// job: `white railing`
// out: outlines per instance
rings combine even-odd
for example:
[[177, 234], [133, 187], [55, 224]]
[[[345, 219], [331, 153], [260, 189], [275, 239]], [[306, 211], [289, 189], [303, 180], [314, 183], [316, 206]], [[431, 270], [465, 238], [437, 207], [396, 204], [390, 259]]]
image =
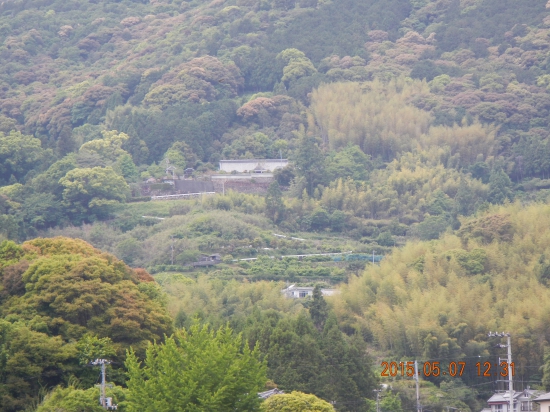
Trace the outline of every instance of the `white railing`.
[[[354, 252], [352, 251], [347, 251], [349, 252], [329, 253], [310, 254], [288, 255], [283, 255], [279, 257], [281, 258], [300, 258], [314, 256], [333, 256], [351, 254]], [[239, 261], [253, 261], [259, 259], [257, 258], [245, 258], [241, 259], [233, 259], [232, 261], [236, 262]], [[270, 258], [275, 260], [275, 256], [267, 256]]]
[[151, 200], [171, 200], [189, 198], [194, 198], [199, 197], [203, 195], [213, 195], [217, 193], [215, 192], [202, 192], [200, 193], [191, 193], [183, 194], [167, 195], [155, 196], [151, 196]]

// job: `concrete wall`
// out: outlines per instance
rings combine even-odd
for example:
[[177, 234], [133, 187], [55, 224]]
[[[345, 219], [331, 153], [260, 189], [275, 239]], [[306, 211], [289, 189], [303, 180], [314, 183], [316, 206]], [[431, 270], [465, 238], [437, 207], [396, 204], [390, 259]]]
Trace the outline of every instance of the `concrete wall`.
[[273, 171], [279, 168], [283, 168], [288, 165], [288, 159], [244, 159], [242, 160], [220, 160], [219, 165], [220, 171], [224, 171], [228, 173], [235, 171], [239, 173], [252, 172], [257, 169], [261, 169], [265, 171]]
[[263, 179], [255, 181], [253, 180], [219, 180], [217, 179], [212, 182], [214, 185], [216, 193], [221, 193], [225, 190], [226, 191], [231, 190], [242, 193], [255, 194], [263, 194], [267, 193], [269, 186], [271, 182], [271, 179]]
[[214, 184], [210, 181], [181, 180], [175, 180], [175, 189], [177, 193], [185, 194], [186, 193], [198, 193], [211, 192], [215, 191]]

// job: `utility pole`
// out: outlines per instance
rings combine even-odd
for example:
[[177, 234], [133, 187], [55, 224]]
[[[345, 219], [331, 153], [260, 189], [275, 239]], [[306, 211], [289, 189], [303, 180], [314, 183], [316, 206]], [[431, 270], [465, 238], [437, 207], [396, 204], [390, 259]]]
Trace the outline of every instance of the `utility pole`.
[[508, 372], [509, 389], [510, 395], [510, 412], [513, 412], [513, 396], [514, 392], [513, 387], [513, 379], [511, 366], [510, 366], [512, 362], [511, 341], [511, 337], [509, 333], [506, 333], [507, 340], [507, 344], [508, 366], [507, 364]]
[[376, 411], [379, 412], [380, 412], [379, 395], [379, 394], [381, 390], [382, 389], [373, 390], [376, 392]]
[[95, 366], [101, 365], [101, 376], [100, 393], [100, 397], [99, 401], [102, 408], [108, 410], [116, 410], [117, 406], [111, 404], [111, 398], [106, 398], [106, 365], [111, 364], [111, 361], [104, 359], [96, 359], [90, 363]]
[[415, 370], [416, 390], [416, 398], [417, 412], [422, 412], [421, 406], [420, 403], [419, 382], [418, 363], [415, 359]]
[[511, 341], [511, 337], [510, 333], [506, 332], [499, 333], [497, 332], [493, 333], [489, 331], [488, 337], [507, 337], [507, 345], [498, 344], [497, 347], [502, 348], [507, 347], [507, 362], [509, 394], [509, 412], [514, 412], [514, 401], [513, 397], [514, 393], [513, 386], [512, 366], [511, 368], [512, 360]]
[[106, 394], [106, 364], [110, 364], [110, 361], [109, 361], [105, 359], [97, 359], [91, 362], [91, 364], [95, 366], [100, 365], [101, 367], [101, 373], [100, 396], [100, 405], [105, 409], [107, 409]]
[[106, 406], [106, 367], [105, 362], [101, 362], [101, 376], [102, 374], [101, 381], [101, 386], [100, 403], [103, 408], [107, 407]]
[[174, 239], [172, 235], [171, 237], [171, 264], [173, 267], [174, 263]]

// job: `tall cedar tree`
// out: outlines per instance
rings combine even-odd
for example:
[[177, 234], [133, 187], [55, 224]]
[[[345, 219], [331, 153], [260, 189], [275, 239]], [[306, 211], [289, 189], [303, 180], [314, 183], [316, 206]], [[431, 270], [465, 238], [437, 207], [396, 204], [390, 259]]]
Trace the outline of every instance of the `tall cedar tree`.
[[298, 147], [297, 148], [294, 159], [298, 173], [306, 179], [307, 185], [307, 193], [311, 196], [318, 184], [324, 183], [325, 173], [325, 163], [323, 154], [316, 138], [307, 134], [303, 130], [300, 132], [295, 132], [299, 137]]
[[273, 181], [268, 188], [268, 192], [266, 196], [266, 216], [270, 219], [275, 223], [279, 223], [284, 217], [285, 208], [282, 197], [282, 192], [279, 185], [278, 181]]
[[329, 312], [328, 304], [327, 304], [322, 295], [321, 289], [319, 285], [316, 285], [313, 292], [313, 300], [310, 305], [309, 310], [311, 318], [316, 328], [320, 331], [322, 331], [325, 325]]

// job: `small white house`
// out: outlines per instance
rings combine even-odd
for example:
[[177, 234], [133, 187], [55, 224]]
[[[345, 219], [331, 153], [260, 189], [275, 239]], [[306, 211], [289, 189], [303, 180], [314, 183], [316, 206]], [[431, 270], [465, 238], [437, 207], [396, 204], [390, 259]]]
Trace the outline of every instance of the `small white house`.
[[264, 173], [269, 172], [286, 167], [288, 164], [288, 159], [242, 159], [238, 160], [219, 160], [219, 170], [228, 173], [236, 172], [237, 173]]
[[[280, 291], [287, 296], [285, 297], [294, 298], [304, 298], [313, 296], [314, 287], [305, 287], [292, 285], [287, 288]], [[339, 293], [339, 291], [335, 289], [321, 289], [322, 296], [332, 296], [335, 294]]]
[[[540, 391], [533, 390], [528, 387], [524, 390], [519, 392], [514, 392], [513, 397], [513, 412], [538, 412], [538, 408], [535, 402], [538, 396], [539, 396], [543, 393]], [[499, 393], [495, 393], [487, 402], [491, 412], [509, 412], [509, 392], [503, 392]]]
[[534, 399], [534, 402], [538, 404], [540, 409], [540, 412], [550, 412], [550, 391], [549, 393], [545, 393], [539, 396]]

